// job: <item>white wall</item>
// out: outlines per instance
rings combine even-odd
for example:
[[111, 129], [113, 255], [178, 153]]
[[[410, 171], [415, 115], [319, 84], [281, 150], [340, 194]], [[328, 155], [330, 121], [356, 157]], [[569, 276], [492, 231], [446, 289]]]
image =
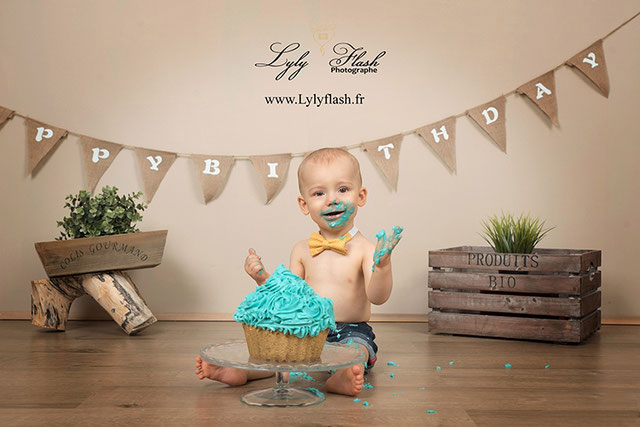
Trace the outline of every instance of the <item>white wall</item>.
[[[434, 122], [496, 98], [565, 61], [639, 11], [636, 1], [397, 1], [306, 2], [292, 1], [183, 1], [89, 2], [77, 0], [56, 1], [0, 1], [0, 104], [59, 127], [118, 143], [186, 153], [247, 155], [306, 151], [326, 146], [343, 146], [388, 136]], [[564, 67], [556, 73], [560, 128], [554, 128], [529, 100], [513, 95], [507, 98], [508, 155], [503, 154], [467, 117], [457, 120], [457, 175], [452, 175], [416, 136], [407, 136], [402, 147], [398, 192], [393, 192], [363, 152], [354, 149], [370, 192], [369, 204], [359, 212], [357, 225], [371, 239], [381, 227], [405, 226], [405, 234], [393, 257], [395, 285], [391, 299], [376, 313], [425, 313], [427, 304], [427, 250], [465, 244], [483, 244], [478, 234], [481, 219], [500, 211], [532, 213], [556, 227], [541, 246], [603, 249], [603, 310], [605, 317], [638, 317], [640, 290], [634, 270], [638, 236], [640, 132], [639, 128], [640, 17], [604, 41], [612, 90], [607, 100], [577, 71]], [[177, 159], [144, 216], [142, 230], [169, 229], [163, 264], [153, 269], [133, 272], [133, 277], [154, 313], [231, 313], [253, 285], [242, 269], [247, 247], [258, 248], [269, 269], [288, 261], [291, 245], [314, 231], [313, 223], [297, 211], [295, 170], [301, 159], [294, 158], [285, 187], [272, 203], [265, 207], [262, 185], [248, 161], [238, 161], [222, 196], [205, 206], [189, 158]], [[0, 131], [0, 228], [0, 312], [29, 312], [29, 280], [45, 276], [32, 244], [56, 237], [56, 221], [64, 215], [64, 195], [77, 192], [83, 185], [79, 146], [75, 137], [64, 140], [34, 177], [27, 176], [24, 120], [16, 117]], [[335, 41], [351, 41], [372, 51], [387, 50], [377, 76], [330, 75], [310, 29], [312, 21], [335, 23]], [[310, 66], [293, 81], [274, 81], [274, 71], [257, 68], [252, 64], [269, 59], [267, 48], [272, 41], [300, 41], [310, 52]], [[363, 93], [365, 105], [314, 107], [264, 105], [264, 95], [326, 94]], [[117, 185], [124, 193], [143, 189], [132, 150], [123, 150], [98, 185]], [[79, 316], [101, 311], [88, 299], [73, 306]]]

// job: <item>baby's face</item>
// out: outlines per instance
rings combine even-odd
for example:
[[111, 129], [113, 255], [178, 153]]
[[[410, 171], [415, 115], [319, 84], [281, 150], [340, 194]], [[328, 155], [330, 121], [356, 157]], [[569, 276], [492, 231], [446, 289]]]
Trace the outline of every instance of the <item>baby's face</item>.
[[309, 163], [301, 173], [301, 185], [302, 193], [298, 200], [302, 212], [306, 215], [310, 215], [312, 220], [323, 230], [332, 231], [347, 231], [352, 227], [358, 208], [363, 206], [366, 201], [366, 190], [362, 187], [357, 169], [348, 158], [338, 158], [327, 164], [321, 163]]

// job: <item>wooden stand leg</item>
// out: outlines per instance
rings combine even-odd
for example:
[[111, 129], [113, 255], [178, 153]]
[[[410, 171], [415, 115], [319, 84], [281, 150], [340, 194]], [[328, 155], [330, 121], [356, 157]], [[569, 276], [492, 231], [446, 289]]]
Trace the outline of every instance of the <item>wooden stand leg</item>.
[[73, 301], [78, 297], [84, 295], [84, 291], [80, 282], [76, 276], [69, 276], [62, 279], [38, 279], [32, 281], [31, 304], [31, 310], [32, 324], [42, 327], [60, 330], [65, 330], [70, 308]]
[[60, 330], [65, 330], [71, 304], [76, 298], [85, 294], [91, 295], [109, 314], [128, 335], [136, 334], [157, 321], [155, 317], [149, 309], [132, 280], [127, 274], [121, 271], [113, 271], [100, 273], [69, 276], [55, 278], [32, 280], [31, 307], [32, 324], [42, 327]]
[[130, 277], [122, 271], [107, 272], [77, 276], [82, 278], [82, 286], [85, 292], [93, 297], [110, 315], [123, 330], [130, 335], [135, 334], [158, 321], [147, 306]]

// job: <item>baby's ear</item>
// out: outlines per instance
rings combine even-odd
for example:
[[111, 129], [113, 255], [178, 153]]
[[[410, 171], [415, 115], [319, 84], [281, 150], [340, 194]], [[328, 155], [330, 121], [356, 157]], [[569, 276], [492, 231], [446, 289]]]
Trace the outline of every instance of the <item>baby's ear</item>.
[[358, 207], [363, 207], [366, 203], [368, 192], [369, 191], [365, 188], [367, 187], [362, 187], [358, 195]]
[[304, 215], [309, 215], [310, 212], [306, 202], [300, 195], [297, 200], [298, 202], [299, 207], [301, 211]]

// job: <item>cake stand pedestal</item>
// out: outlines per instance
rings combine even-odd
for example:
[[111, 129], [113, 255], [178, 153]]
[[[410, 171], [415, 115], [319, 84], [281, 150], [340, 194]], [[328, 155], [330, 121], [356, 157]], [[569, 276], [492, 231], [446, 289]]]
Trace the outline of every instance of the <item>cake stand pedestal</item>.
[[308, 406], [324, 401], [324, 395], [315, 389], [305, 389], [290, 386], [289, 381], [284, 379], [283, 372], [310, 372], [327, 371], [345, 368], [357, 364], [363, 364], [365, 355], [361, 349], [335, 343], [325, 343], [320, 359], [308, 362], [272, 362], [251, 358], [245, 341], [234, 341], [221, 344], [211, 344], [202, 348], [200, 354], [205, 361], [220, 366], [251, 370], [271, 371], [276, 373], [276, 385], [272, 388], [249, 392], [241, 397], [242, 401], [248, 405], [273, 407], [302, 406]]

